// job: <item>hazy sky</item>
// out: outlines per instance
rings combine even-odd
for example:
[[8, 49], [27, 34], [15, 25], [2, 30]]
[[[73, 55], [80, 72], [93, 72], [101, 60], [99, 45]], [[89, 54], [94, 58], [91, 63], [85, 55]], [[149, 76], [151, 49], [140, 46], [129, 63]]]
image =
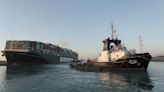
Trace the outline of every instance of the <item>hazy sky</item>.
[[160, 55], [164, 54], [164, 41], [163, 43], [164, 35], [164, 0], [0, 0], [0, 47], [3, 51], [5, 44], [6, 40], [12, 40], [10, 39], [19, 40], [33, 40], [50, 43], [57, 44], [61, 46], [69, 48], [79, 53], [80, 58], [93, 58], [97, 56], [99, 52], [101, 52], [103, 44], [102, 45], [102, 40], [107, 37], [110, 36], [111, 32], [110, 27], [110, 23], [113, 21], [118, 33], [118, 36], [122, 41], [128, 49], [135, 49], [139, 52], [139, 35], [142, 35], [143, 42], [145, 51], [149, 51], [153, 55]]

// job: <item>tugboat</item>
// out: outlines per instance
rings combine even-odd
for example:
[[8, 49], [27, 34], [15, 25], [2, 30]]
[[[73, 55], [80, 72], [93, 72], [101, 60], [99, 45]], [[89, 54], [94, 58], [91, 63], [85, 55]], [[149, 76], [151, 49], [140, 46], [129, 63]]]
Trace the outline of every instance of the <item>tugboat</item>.
[[115, 31], [113, 27], [113, 24], [111, 24], [112, 33], [112, 37], [111, 38], [109, 37], [104, 40], [103, 41], [104, 45], [103, 50], [99, 56], [95, 60], [91, 60], [80, 62], [70, 64], [71, 67], [79, 70], [92, 71], [102, 71], [119, 70], [128, 70], [130, 71], [135, 70], [146, 71], [148, 67], [149, 62], [151, 59], [151, 55], [148, 53], [137, 53], [134, 51], [128, 51], [125, 46], [122, 45], [120, 40], [116, 37], [115, 36]]

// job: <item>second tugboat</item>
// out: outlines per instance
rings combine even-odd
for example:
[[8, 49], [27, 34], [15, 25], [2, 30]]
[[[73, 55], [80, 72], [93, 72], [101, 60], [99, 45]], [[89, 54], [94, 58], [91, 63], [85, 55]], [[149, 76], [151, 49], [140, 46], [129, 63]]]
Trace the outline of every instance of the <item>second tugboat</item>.
[[113, 24], [111, 25], [112, 31], [112, 37], [110, 38], [108, 37], [107, 39], [103, 40], [104, 45], [103, 50], [99, 56], [94, 61], [90, 60], [83, 62], [79, 62], [71, 64], [69, 65], [73, 68], [75, 68], [79, 70], [90, 71], [102, 71], [119, 70], [135, 70], [146, 71], [148, 67], [149, 62], [151, 59], [151, 55], [148, 53], [137, 53], [130, 51], [129, 51], [121, 44], [121, 40], [120, 40], [116, 37], [114, 37], [114, 33], [115, 33], [113, 26]]

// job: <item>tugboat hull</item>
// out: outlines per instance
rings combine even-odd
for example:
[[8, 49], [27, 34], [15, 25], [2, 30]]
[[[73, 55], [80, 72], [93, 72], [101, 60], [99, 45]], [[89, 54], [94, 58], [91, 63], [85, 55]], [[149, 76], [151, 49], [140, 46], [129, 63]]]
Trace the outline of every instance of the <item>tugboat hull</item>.
[[76, 68], [77, 70], [88, 71], [95, 71], [99, 72], [106, 71], [146, 71], [150, 60], [151, 60], [151, 55], [150, 57], [149, 53], [146, 53], [142, 54], [138, 54], [131, 56], [128, 57], [124, 59], [117, 60], [117, 62], [91, 62], [81, 63], [83, 62], [71, 64], [69, 65], [73, 68]]

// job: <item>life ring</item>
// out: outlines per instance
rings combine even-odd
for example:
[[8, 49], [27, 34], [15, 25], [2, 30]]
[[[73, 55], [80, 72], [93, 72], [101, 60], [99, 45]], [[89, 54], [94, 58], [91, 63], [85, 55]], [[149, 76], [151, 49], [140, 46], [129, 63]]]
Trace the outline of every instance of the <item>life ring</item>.
[[137, 60], [129, 60], [128, 63], [131, 64], [136, 64], [137, 62]]

